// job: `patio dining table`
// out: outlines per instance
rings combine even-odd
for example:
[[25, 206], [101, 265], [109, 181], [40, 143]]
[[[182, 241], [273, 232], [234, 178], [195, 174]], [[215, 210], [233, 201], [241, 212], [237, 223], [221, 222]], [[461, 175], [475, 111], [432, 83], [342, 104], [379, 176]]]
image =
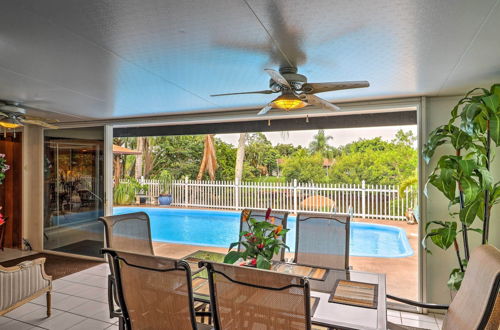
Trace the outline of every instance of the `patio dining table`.
[[[327, 327], [342, 329], [386, 329], [387, 318], [386, 313], [386, 279], [384, 274], [380, 274], [347, 270], [314, 267], [283, 262], [274, 262], [270, 270], [308, 277], [311, 291], [311, 318], [312, 324]], [[209, 291], [206, 270], [198, 267], [198, 262], [202, 260], [221, 262], [225, 255], [221, 253], [206, 251], [198, 251], [182, 258], [190, 264], [193, 275], [193, 285], [195, 300], [206, 303], [210, 303]], [[339, 296], [332, 297], [332, 293], [347, 289], [344, 293], [349, 291], [349, 284], [353, 289], [360, 288], [362, 297], [366, 297], [371, 291], [373, 300], [371, 305], [362, 306], [364, 302], [356, 302], [339, 300]], [[375, 290], [362, 291], [366, 288]]]

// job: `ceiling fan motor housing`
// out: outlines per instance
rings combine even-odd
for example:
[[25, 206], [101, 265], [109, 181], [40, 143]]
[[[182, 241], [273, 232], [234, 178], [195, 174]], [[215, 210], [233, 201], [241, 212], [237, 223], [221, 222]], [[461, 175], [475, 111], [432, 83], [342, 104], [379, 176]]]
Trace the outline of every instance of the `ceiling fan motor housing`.
[[[307, 83], [307, 78], [303, 75], [295, 73], [282, 73], [282, 75], [289, 83], [294, 89], [296, 91], [300, 91], [305, 83]], [[284, 89], [283, 87], [272, 79], [270, 79], [270, 81], [269, 86], [271, 90], [276, 91], [280, 91]]]

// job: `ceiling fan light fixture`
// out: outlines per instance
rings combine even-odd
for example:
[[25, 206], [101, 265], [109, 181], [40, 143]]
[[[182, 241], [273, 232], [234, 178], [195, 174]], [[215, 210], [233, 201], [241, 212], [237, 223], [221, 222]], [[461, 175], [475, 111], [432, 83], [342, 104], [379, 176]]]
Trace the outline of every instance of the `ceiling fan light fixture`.
[[17, 120], [11, 118], [7, 118], [7, 119], [0, 120], [0, 126], [9, 129], [14, 129], [22, 126], [24, 126], [17, 121]]
[[302, 108], [308, 105], [299, 98], [293, 94], [290, 94], [286, 93], [284, 94], [283, 94], [277, 98], [272, 102], [274, 106], [274, 107], [282, 109], [289, 111], [295, 109], [296, 109]]

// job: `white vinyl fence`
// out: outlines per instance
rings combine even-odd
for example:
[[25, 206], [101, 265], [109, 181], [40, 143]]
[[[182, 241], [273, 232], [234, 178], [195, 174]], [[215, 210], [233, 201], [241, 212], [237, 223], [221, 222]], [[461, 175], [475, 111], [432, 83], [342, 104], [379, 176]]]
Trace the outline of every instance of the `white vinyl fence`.
[[161, 182], [157, 180], [141, 180], [141, 183], [148, 186], [148, 190], [145, 194], [152, 197], [152, 201], [164, 190], [172, 195], [173, 201], [171, 205], [175, 206], [226, 209], [242, 209], [246, 208], [263, 209], [270, 207], [275, 210], [294, 212], [335, 212], [345, 214], [352, 213], [357, 217], [400, 220], [404, 220], [406, 211], [410, 208], [414, 209], [417, 198], [417, 192], [411, 186], [407, 188], [404, 194], [400, 195], [398, 186], [390, 185], [368, 185], [364, 183], [358, 185], [352, 184], [319, 184], [291, 182], [285, 183], [242, 182], [230, 181], [199, 181], [187, 180], [174, 180], [170, 182]]

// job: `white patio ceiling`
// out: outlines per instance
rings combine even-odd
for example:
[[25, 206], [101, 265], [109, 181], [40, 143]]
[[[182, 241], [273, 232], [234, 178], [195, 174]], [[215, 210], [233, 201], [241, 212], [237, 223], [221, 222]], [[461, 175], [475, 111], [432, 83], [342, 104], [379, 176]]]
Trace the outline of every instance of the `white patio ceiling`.
[[4, 1], [0, 11], [0, 99], [20, 101], [30, 106], [67, 115], [74, 119], [97, 119], [181, 113], [224, 111], [229, 109], [260, 108], [272, 99], [273, 95], [246, 95], [211, 98], [212, 93], [260, 90], [268, 88], [268, 77], [262, 69], [269, 67], [277, 69], [280, 64], [297, 65], [300, 73], [307, 75], [310, 82], [355, 80], [369, 80], [370, 88], [319, 94], [325, 98], [335, 102], [427, 95], [446, 95], [459, 94], [474, 86], [486, 86], [500, 79], [500, 0], [380, 1], [283, 0], [279, 1], [249, 0], [123, 0], [119, 1], [39, 0]]

